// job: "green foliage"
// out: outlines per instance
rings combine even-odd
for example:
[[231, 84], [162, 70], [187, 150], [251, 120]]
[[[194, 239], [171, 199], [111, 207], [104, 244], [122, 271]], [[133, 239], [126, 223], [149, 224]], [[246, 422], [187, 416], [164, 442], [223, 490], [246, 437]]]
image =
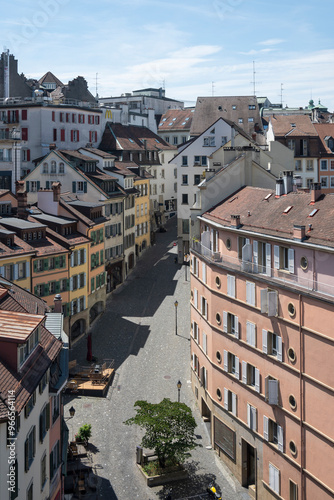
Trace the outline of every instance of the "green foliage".
[[76, 435], [77, 440], [80, 441], [88, 441], [91, 436], [91, 424], [85, 424], [80, 427], [78, 432]]
[[188, 452], [198, 446], [194, 432], [196, 427], [196, 422], [192, 415], [191, 409], [183, 403], [173, 402], [166, 398], [157, 404], [153, 404], [146, 401], [137, 401], [134, 405], [138, 414], [124, 422], [127, 425], [135, 424], [145, 429], [146, 432], [142, 440], [141, 445], [146, 448], [153, 449], [158, 458], [161, 469], [165, 467], [167, 462], [175, 462], [182, 463], [186, 458], [190, 456]]

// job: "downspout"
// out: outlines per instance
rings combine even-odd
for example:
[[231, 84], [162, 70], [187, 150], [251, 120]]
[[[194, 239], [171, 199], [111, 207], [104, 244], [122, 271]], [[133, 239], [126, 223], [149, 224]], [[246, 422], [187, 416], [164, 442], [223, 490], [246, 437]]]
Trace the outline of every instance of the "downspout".
[[303, 378], [304, 370], [304, 336], [302, 330], [302, 306], [303, 306], [301, 293], [299, 295], [299, 327], [300, 349], [300, 369], [299, 373], [300, 377], [300, 426], [301, 452], [301, 500], [306, 500], [305, 493], [305, 478], [304, 474], [305, 464], [305, 450], [304, 427], [303, 425], [304, 421], [305, 408], [304, 395], [304, 382]]

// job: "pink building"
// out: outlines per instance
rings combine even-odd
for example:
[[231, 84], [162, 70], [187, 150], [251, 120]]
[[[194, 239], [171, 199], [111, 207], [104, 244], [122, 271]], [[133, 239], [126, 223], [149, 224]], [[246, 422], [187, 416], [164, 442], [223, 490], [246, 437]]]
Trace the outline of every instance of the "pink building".
[[268, 189], [244, 187], [199, 217], [201, 234], [192, 240], [191, 311], [192, 329], [191, 344], [192, 366], [192, 385], [204, 419], [210, 421], [212, 444], [221, 458], [254, 498], [263, 500], [277, 498], [292, 500], [333, 498], [334, 494], [334, 428], [332, 424], [334, 385], [332, 362], [334, 354], [333, 312], [334, 292], [334, 196], [321, 194], [320, 184], [315, 184], [310, 192], [291, 192], [292, 179], [289, 174], [277, 181], [276, 193]]

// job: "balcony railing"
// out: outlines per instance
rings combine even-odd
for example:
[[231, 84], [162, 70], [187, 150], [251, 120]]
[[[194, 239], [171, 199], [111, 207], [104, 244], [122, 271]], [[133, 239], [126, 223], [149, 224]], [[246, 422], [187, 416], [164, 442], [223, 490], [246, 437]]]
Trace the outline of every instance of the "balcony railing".
[[192, 239], [191, 248], [197, 253], [213, 263], [226, 267], [232, 270], [239, 270], [248, 273], [265, 277], [267, 279], [277, 283], [299, 288], [310, 292], [334, 297], [334, 285], [323, 283], [312, 278], [305, 278], [292, 273], [286, 270], [272, 268], [268, 269], [266, 266], [262, 266], [251, 261], [247, 261], [225, 255], [224, 256], [219, 252], [215, 252], [198, 241]]

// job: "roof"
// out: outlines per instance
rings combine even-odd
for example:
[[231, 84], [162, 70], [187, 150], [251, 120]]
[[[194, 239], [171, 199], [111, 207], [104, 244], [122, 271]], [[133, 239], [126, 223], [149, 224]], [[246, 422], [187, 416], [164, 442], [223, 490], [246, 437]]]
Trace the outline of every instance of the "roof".
[[169, 110], [164, 114], [162, 116], [158, 128], [159, 133], [167, 131], [190, 131], [192, 120], [194, 113], [195, 109], [185, 109], [183, 110]]
[[[218, 96], [216, 97], [198, 97], [193, 117], [190, 135], [199, 135], [220, 117], [231, 121], [235, 123], [239, 123], [239, 118], [243, 118], [243, 123], [239, 125], [250, 135], [254, 132], [255, 124], [262, 130], [262, 124], [259, 112], [257, 98], [254, 96]], [[248, 118], [253, 118], [254, 122], [248, 122]], [[255, 109], [249, 109], [249, 106], [255, 106]]]
[[87, 156], [81, 153], [80, 151], [76, 150], [69, 150], [59, 149], [59, 152], [62, 154], [74, 157], [87, 162], [97, 162], [97, 160], [89, 156]]
[[76, 221], [78, 220], [57, 216], [55, 216], [43, 213], [39, 214], [35, 213], [37, 214], [33, 214], [34, 219], [39, 219], [37, 220], [45, 221], [46, 225], [49, 222], [53, 222], [53, 223], [61, 225], [65, 225], [78, 222]]
[[4, 339], [15, 342], [20, 343], [24, 343], [29, 335], [34, 331], [44, 318], [44, 315], [26, 314], [26, 313], [3, 310], [0, 310], [0, 339]]
[[48, 71], [47, 73], [38, 80], [38, 83], [43, 85], [45, 83], [56, 83], [57, 87], [59, 86], [63, 86], [64, 85], [52, 72]]
[[45, 313], [48, 308], [47, 304], [42, 299], [35, 296], [30, 292], [9, 281], [1, 277], [0, 280], [0, 310], [14, 311], [41, 315]]
[[322, 150], [321, 153], [324, 154], [328, 154], [333, 155], [334, 151], [333, 151], [328, 147], [326, 139], [328, 139], [332, 137], [334, 140], [334, 123], [323, 123], [319, 124], [314, 122], [314, 126], [320, 138], [322, 146]]
[[116, 156], [109, 153], [101, 150], [97, 148], [90, 147], [87, 147], [83, 148], [79, 148], [82, 150], [87, 151], [97, 156], [99, 156], [105, 159], [113, 159], [117, 158]]
[[[242, 230], [255, 232], [260, 234], [293, 240], [294, 225], [305, 225], [306, 229], [312, 223], [312, 230], [307, 232], [307, 242], [317, 245], [324, 245], [334, 249], [334, 226], [333, 222], [334, 208], [334, 194], [321, 195], [316, 203], [311, 206], [311, 192], [291, 192], [286, 195], [276, 198], [274, 190], [246, 186], [227, 198], [222, 202], [203, 214], [204, 218], [215, 222], [227, 228], [232, 227], [231, 214], [239, 214]], [[317, 208], [317, 213], [310, 217], [310, 213]], [[287, 213], [283, 212], [290, 206], [292, 207]]]
[[289, 115], [273, 114], [270, 118], [274, 133], [276, 137], [282, 136], [280, 137], [307, 136], [316, 136], [318, 135], [309, 115], [300, 114], [296, 115]]
[[2, 217], [4, 218], [0, 218], [0, 223], [3, 225], [12, 227], [16, 229], [38, 229], [46, 228], [46, 225], [19, 218], [9, 217]]
[[73, 201], [69, 201], [68, 204], [70, 204], [72, 206], [87, 207], [92, 208], [104, 206], [104, 203], [94, 202], [89, 202], [80, 200], [77, 200]]
[[155, 151], [167, 149], [175, 149], [171, 146], [160, 137], [146, 127], [130, 125], [125, 126], [119, 123], [113, 123], [107, 122], [99, 148], [108, 151], [143, 151], [147, 150], [151, 151]]

